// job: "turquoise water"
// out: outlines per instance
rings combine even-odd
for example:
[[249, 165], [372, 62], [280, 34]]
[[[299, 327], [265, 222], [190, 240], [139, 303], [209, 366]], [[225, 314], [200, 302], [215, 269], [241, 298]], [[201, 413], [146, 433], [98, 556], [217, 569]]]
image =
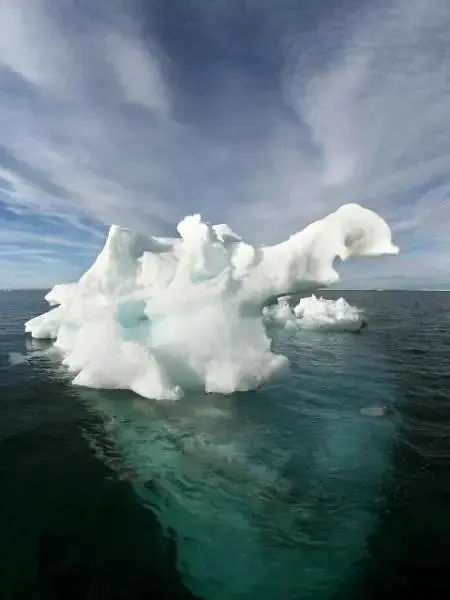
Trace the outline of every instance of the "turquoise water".
[[[255, 392], [228, 396], [192, 394], [177, 402], [154, 403], [125, 392], [110, 392], [73, 388], [57, 357], [28, 344], [29, 360], [19, 360], [27, 351], [22, 329], [24, 319], [43, 311], [39, 293], [0, 294], [1, 336], [0, 471], [3, 481], [2, 513], [10, 515], [0, 549], [8, 566], [4, 597], [65, 597], [53, 580], [66, 581], [74, 569], [83, 574], [76, 598], [147, 598], [150, 589], [158, 589], [158, 597], [183, 597], [190, 594], [207, 599], [376, 598], [381, 593], [408, 594], [427, 579], [429, 598], [450, 590], [448, 577], [450, 516], [443, 509], [450, 482], [447, 424], [450, 417], [447, 333], [449, 324], [450, 302], [445, 294], [383, 293], [347, 293], [347, 300], [365, 309], [370, 327], [360, 334], [280, 331], [274, 335], [274, 346], [291, 358], [291, 372]], [[42, 536], [68, 558], [48, 568], [42, 580], [33, 561], [39, 561], [38, 543]], [[10, 352], [16, 352], [14, 366], [10, 366]], [[35, 514], [36, 487], [40, 510]], [[13, 564], [25, 565], [14, 575]], [[28, 533], [23, 539], [17, 532], [25, 528]], [[77, 528], [70, 525], [77, 514]]]

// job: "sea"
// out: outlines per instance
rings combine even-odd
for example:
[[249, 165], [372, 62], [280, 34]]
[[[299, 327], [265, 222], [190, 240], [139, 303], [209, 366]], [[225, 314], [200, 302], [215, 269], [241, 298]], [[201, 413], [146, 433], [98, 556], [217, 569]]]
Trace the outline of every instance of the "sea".
[[450, 598], [450, 294], [441, 292], [375, 291], [322, 292], [328, 299], [344, 295], [348, 302], [365, 310], [368, 327], [359, 333], [279, 330], [273, 333], [273, 346], [291, 359], [291, 371], [255, 391], [225, 396], [192, 392], [178, 402], [151, 402], [125, 391], [88, 390], [75, 387], [52, 346], [34, 341], [24, 335], [24, 321], [46, 310], [43, 291], [0, 291], [0, 600], [117, 600], [121, 599], [288, 600], [366, 600], [421, 597], [429, 600]]

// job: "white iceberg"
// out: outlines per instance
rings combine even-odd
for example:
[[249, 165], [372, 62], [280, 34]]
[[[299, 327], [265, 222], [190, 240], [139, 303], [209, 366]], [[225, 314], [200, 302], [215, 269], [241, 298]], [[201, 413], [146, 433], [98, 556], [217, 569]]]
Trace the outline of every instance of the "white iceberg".
[[356, 331], [360, 331], [366, 324], [363, 310], [351, 305], [342, 297], [335, 300], [313, 296], [301, 298], [297, 305], [293, 305], [289, 296], [277, 298], [277, 303], [263, 308], [263, 315], [267, 325], [274, 325], [289, 329], [308, 329]]
[[[310, 293], [340, 279], [334, 267], [335, 259], [397, 253], [388, 225], [376, 214], [355, 204], [347, 204], [279, 244], [265, 247], [248, 245], [226, 225], [210, 225], [198, 215], [188, 216], [178, 224], [179, 239], [149, 237], [115, 226], [111, 227], [104, 247], [91, 267], [77, 283], [56, 285], [45, 298], [56, 308], [25, 323], [25, 328], [33, 337], [55, 339], [55, 346], [64, 353], [64, 364], [75, 374], [74, 383], [82, 386], [112, 389], [129, 389], [147, 398], [178, 399], [188, 388], [201, 387], [208, 392], [229, 393], [253, 389], [288, 366], [288, 358], [273, 352], [265, 326], [268, 313], [263, 307], [269, 300], [296, 293]], [[356, 311], [341, 299], [331, 308], [328, 300], [303, 298], [293, 311], [278, 300], [278, 309], [301, 325], [328, 323], [340, 312], [348, 323]]]

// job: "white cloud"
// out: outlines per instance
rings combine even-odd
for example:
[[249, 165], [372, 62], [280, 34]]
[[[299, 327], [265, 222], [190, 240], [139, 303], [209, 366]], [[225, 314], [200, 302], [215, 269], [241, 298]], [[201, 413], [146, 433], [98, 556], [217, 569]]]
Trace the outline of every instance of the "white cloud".
[[36, 0], [29, 2], [6, 0], [0, 0], [0, 10], [2, 17], [0, 23], [0, 61], [5, 68], [9, 69], [20, 76], [29, 83], [50, 90], [53, 94], [65, 83], [73, 72], [73, 63], [67, 46], [56, 27], [51, 14], [45, 10], [46, 6], [45, 0]]
[[124, 96], [128, 102], [139, 104], [150, 109], [159, 109], [167, 113], [169, 105], [166, 89], [157, 63], [156, 54], [152, 57], [144, 43], [135, 37], [127, 37], [118, 32], [107, 32], [103, 40], [106, 47], [106, 55], [109, 59], [123, 90]]
[[[150, 163], [151, 152], [140, 156], [139, 147], [147, 134], [149, 150], [157, 135], [151, 128], [152, 120], [166, 121], [169, 102], [159, 69], [158, 58], [150, 54], [128, 21], [118, 16], [111, 20], [79, 21], [71, 30], [69, 21], [56, 12], [57, 7], [42, 0], [30, 4], [24, 0], [2, 0], [2, 19], [0, 23], [0, 62], [4, 65], [0, 75], [0, 89], [2, 96], [0, 123], [7, 160], [1, 175], [10, 183], [9, 200], [13, 203], [29, 206], [37, 211], [44, 210], [63, 217], [75, 212], [84, 212], [101, 221], [128, 220], [135, 224], [143, 221], [140, 217], [167, 213], [167, 208], [149, 192], [144, 210], [138, 205], [144, 196], [143, 191], [136, 193], [136, 186], [151, 186], [156, 167]], [[141, 120], [132, 120], [136, 105], [142, 105], [146, 110]], [[132, 171], [140, 171], [141, 180]], [[133, 220], [133, 212], [140, 213]]]

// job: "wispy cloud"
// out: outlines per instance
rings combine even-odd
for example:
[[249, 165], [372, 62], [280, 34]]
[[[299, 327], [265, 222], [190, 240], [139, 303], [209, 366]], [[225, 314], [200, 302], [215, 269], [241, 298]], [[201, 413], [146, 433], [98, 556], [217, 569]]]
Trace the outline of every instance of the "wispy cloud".
[[[304, 85], [300, 82], [291, 97], [300, 114], [305, 115], [321, 154], [326, 194], [334, 194], [340, 203], [344, 198], [361, 202], [379, 211], [390, 220], [405, 254], [383, 266], [383, 275], [375, 266], [374, 275], [390, 277], [401, 285], [404, 279], [428, 281], [450, 279], [448, 259], [450, 247], [446, 234], [446, 224], [450, 222], [450, 141], [447, 135], [450, 107], [447, 100], [450, 92], [450, 70], [447, 58], [450, 48], [450, 41], [446, 32], [450, 24], [450, 15], [446, 2], [414, 0], [384, 3], [362, 10], [329, 66], [325, 66]], [[415, 251], [419, 239], [420, 251]]]
[[[403, 252], [398, 258], [370, 264], [375, 286], [397, 279], [412, 281], [422, 269], [426, 281], [450, 279], [446, 225], [450, 220], [450, 139], [448, 135], [450, 78], [450, 14], [445, 0], [391, 0], [378, 3], [360, 2], [313, 9], [310, 2], [218, 0], [207, 5], [199, 0], [153, 0], [140, 6], [137, 1], [101, 0], [94, 5], [83, 0], [52, 3], [45, 0], [0, 0], [0, 129], [0, 204], [0, 282], [7, 280], [13, 248], [23, 245], [22, 262], [14, 260], [18, 282], [40, 280], [27, 258], [34, 249], [36, 256], [62, 259], [42, 268], [44, 284], [75, 276], [81, 265], [80, 253], [95, 253], [107, 224], [114, 222], [140, 230], [167, 234], [186, 212], [200, 211], [213, 220], [227, 222], [254, 241], [269, 242], [282, 238], [347, 201], [356, 201], [380, 211], [392, 224]], [[364, 281], [368, 272], [357, 265], [345, 270], [349, 281]]]

